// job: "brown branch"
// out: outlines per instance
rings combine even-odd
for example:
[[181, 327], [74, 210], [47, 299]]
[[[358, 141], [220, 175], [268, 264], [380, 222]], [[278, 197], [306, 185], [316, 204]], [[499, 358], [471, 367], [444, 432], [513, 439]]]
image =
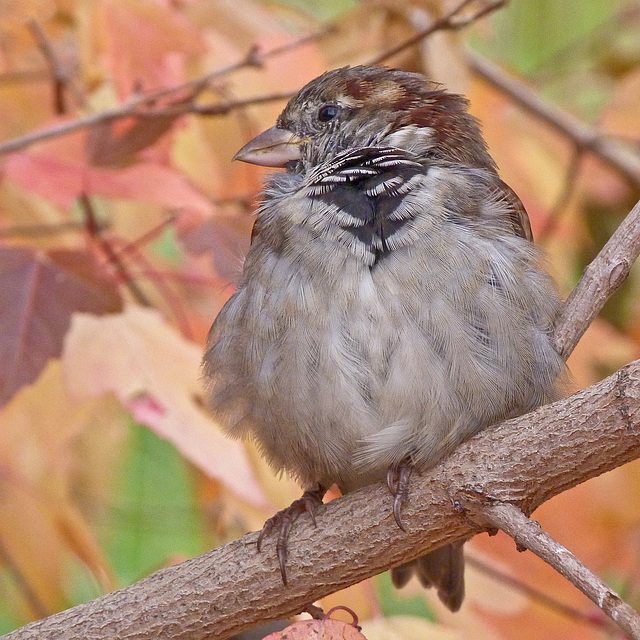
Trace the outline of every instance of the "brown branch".
[[27, 83], [46, 81], [50, 80], [50, 72], [47, 68], [40, 70], [34, 70], [12, 71], [0, 74], [0, 87], [4, 85]]
[[497, 527], [512, 537], [520, 549], [529, 549], [553, 567], [579, 589], [599, 607], [634, 640], [640, 640], [640, 615], [626, 603], [611, 589], [570, 552], [542, 529], [539, 524], [525, 516], [516, 505], [488, 500], [483, 496], [479, 501], [471, 500], [465, 502], [465, 509], [485, 527]]
[[462, 18], [457, 17], [466, 7], [474, 2], [474, 0], [462, 0], [462, 2], [451, 10], [448, 14], [436, 20], [427, 27], [410, 38], [391, 48], [381, 54], [367, 64], [380, 64], [385, 61], [403, 51], [417, 44], [429, 36], [436, 31], [451, 30], [459, 30], [475, 22], [481, 18], [498, 9], [506, 4], [506, 0], [498, 0], [494, 2], [486, 4], [481, 4], [480, 8], [469, 16]]
[[626, 217], [596, 257], [586, 268], [582, 277], [564, 304], [554, 336], [555, 348], [566, 360], [588, 327], [612, 294], [617, 291], [626, 279], [633, 264], [640, 254], [640, 201]]
[[61, 62], [55, 49], [48, 36], [37, 20], [31, 18], [27, 23], [32, 32], [37, 43], [48, 65], [53, 83], [54, 103], [54, 112], [59, 115], [67, 112], [65, 101], [65, 92], [68, 88], [73, 92], [75, 97], [80, 105], [83, 101], [82, 96], [71, 81], [71, 77], [67, 67]]
[[469, 52], [467, 58], [474, 73], [508, 96], [516, 103], [570, 139], [578, 150], [588, 150], [610, 166], [622, 174], [636, 187], [640, 187], [640, 156], [632, 150], [629, 145], [620, 144], [603, 136], [595, 129], [563, 110], [547, 102], [526, 84], [510, 76], [497, 66], [482, 57]]
[[34, 613], [39, 616], [43, 617], [49, 615], [49, 610], [39, 596], [38, 592], [31, 585], [27, 577], [13, 557], [9, 550], [4, 543], [0, 536], [0, 560], [9, 573], [12, 577], [18, 590], [22, 595]]
[[289, 547], [289, 587], [282, 587], [272, 538], [260, 555], [256, 551], [255, 532], [184, 563], [160, 571], [131, 586], [27, 626], [7, 635], [4, 640], [55, 638], [70, 640], [92, 638], [111, 639], [151, 638], [205, 640], [225, 638], [244, 629], [300, 611], [308, 603], [455, 540], [465, 539], [484, 529], [465, 515], [459, 501], [483, 495], [520, 506], [526, 514], [556, 494], [640, 456], [640, 360], [592, 387], [521, 418], [504, 422], [473, 437], [433, 470], [413, 480], [410, 501], [404, 513], [409, 532], [401, 532], [393, 519], [390, 494], [382, 484], [371, 485], [319, 508], [316, 529], [304, 517], [292, 531]]
[[558, 226], [560, 218], [568, 204], [575, 190], [584, 153], [580, 148], [576, 147], [568, 167], [561, 191], [558, 196], [555, 203], [549, 212], [542, 228], [536, 235], [535, 240], [538, 244], [543, 245], [553, 234]]
[[[17, 151], [39, 142], [69, 134], [79, 130], [126, 117], [154, 113], [155, 111], [139, 112], [140, 108], [151, 105], [168, 96], [178, 96], [173, 103], [158, 108], [161, 110], [173, 107], [189, 111], [186, 105], [204, 90], [213, 80], [245, 67], [260, 67], [265, 60], [329, 34], [331, 29], [325, 29], [261, 53], [254, 46], [245, 57], [235, 63], [216, 70], [192, 80], [147, 94], [134, 96], [127, 102], [111, 109], [75, 120], [37, 131], [5, 142], [0, 144], [0, 155]], [[222, 102], [216, 115], [226, 113], [235, 108], [282, 98], [281, 93], [274, 96], [262, 96], [234, 103], [230, 101]]]
[[[4, 238], [19, 237], [31, 237], [55, 235], [73, 232], [82, 231], [86, 229], [86, 223], [83, 221], [77, 221], [71, 220], [57, 223], [45, 224], [32, 224], [16, 225], [0, 228], [0, 239]], [[96, 221], [96, 227], [100, 232], [110, 226], [106, 223]]]
[[162, 115], [196, 114], [206, 116], [215, 116], [227, 114], [233, 110], [249, 106], [270, 102], [290, 99], [297, 92], [293, 91], [287, 92], [277, 92], [270, 94], [249, 98], [234, 100], [226, 100], [210, 104], [201, 104], [190, 102], [175, 103], [168, 106], [153, 111], [152, 114], [138, 114], [142, 118], [151, 115], [157, 116]]
[[[153, 574], [136, 584], [29, 625], [5, 636], [9, 640], [58, 636], [67, 640], [91, 637], [123, 639], [149, 637], [207, 639], [223, 638], [261, 623], [301, 611], [308, 603], [446, 544], [473, 536], [484, 528], [466, 516], [460, 502], [484, 495], [495, 501], [515, 504], [527, 515], [551, 497], [593, 477], [640, 457], [640, 361], [633, 362], [595, 386], [525, 416], [495, 425], [462, 444], [449, 458], [425, 475], [415, 477], [406, 514], [409, 532], [400, 532], [393, 518], [388, 490], [378, 483], [327, 504], [318, 511], [316, 530], [303, 520], [293, 530], [289, 546], [290, 586], [282, 587], [272, 540], [261, 555], [256, 554], [256, 536], [255, 532], [196, 558]], [[632, 258], [619, 255], [623, 247], [635, 246], [640, 230], [633, 222], [640, 211], [640, 202], [625, 220], [622, 234], [614, 234], [594, 263], [611, 252], [624, 264]], [[602, 303], [602, 293], [611, 287], [579, 286], [568, 304], [593, 309]], [[587, 326], [591, 315], [563, 314], [557, 329], [559, 335], [579, 336]], [[596, 267], [582, 278], [589, 282], [598, 273], [611, 284], [610, 272]], [[565, 338], [563, 354], [569, 353], [573, 338]]]
[[122, 278], [125, 284], [135, 301], [142, 306], [151, 307], [152, 305], [142, 290], [130, 274], [126, 266], [109, 242], [102, 234], [94, 210], [92, 202], [88, 195], [84, 193], [80, 195], [79, 202], [85, 218], [85, 227], [89, 235], [96, 243], [104, 253], [108, 260], [115, 270]]

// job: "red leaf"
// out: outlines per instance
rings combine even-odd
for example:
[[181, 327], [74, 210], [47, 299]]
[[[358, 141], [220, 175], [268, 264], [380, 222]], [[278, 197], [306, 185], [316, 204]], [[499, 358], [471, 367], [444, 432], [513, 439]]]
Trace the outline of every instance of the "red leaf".
[[152, 202], [171, 208], [192, 210], [208, 215], [213, 211], [213, 205], [178, 172], [165, 166], [146, 162], [118, 170], [88, 167], [80, 160], [74, 163], [43, 153], [34, 154], [24, 153], [14, 153], [8, 159], [4, 167], [5, 175], [14, 180], [24, 188], [64, 207], [70, 207], [77, 198], [84, 193], [105, 195], [104, 196]]
[[92, 255], [84, 251], [64, 250], [52, 252], [48, 255], [25, 248], [0, 247], [0, 376], [0, 406], [6, 403], [19, 388], [34, 381], [49, 359], [58, 356], [73, 313], [79, 311], [101, 314], [121, 310], [121, 301], [115, 285], [102, 275]]

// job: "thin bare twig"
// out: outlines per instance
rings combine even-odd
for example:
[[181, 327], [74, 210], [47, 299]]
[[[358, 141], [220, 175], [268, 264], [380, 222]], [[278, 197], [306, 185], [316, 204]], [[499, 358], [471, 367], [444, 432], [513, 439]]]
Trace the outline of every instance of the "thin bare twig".
[[[191, 328], [188, 316], [183, 309], [182, 302], [178, 295], [171, 289], [166, 280], [156, 275], [153, 279], [156, 286], [164, 297], [174, 313], [179, 330], [185, 338], [193, 339], [193, 332]], [[121, 246], [116, 254], [118, 258], [125, 253], [129, 254], [132, 260], [136, 262], [143, 270], [149, 273], [154, 273], [155, 269], [139, 248], [138, 241]], [[127, 278], [133, 281], [133, 275], [129, 273]]]
[[[193, 99], [203, 91], [213, 80], [245, 67], [260, 67], [265, 60], [324, 36], [331, 30], [325, 29], [261, 53], [254, 46], [246, 56], [237, 62], [186, 82], [147, 94], [134, 96], [127, 102], [111, 109], [35, 132], [0, 144], [0, 155], [17, 151], [38, 142], [65, 135], [99, 124], [130, 116], [138, 115], [141, 107], [151, 105], [168, 96], [180, 95], [174, 102], [180, 109], [181, 104]], [[235, 105], [231, 102], [223, 103], [229, 105], [225, 108], [221, 106], [219, 113], [226, 113], [234, 108], [272, 99], [283, 99], [279, 94], [272, 98], [258, 97], [252, 100], [244, 100]], [[165, 109], [172, 105], [165, 105]]]
[[562, 309], [554, 336], [554, 347], [566, 360], [584, 333], [610, 296], [622, 286], [640, 253], [640, 203], [638, 201], [596, 257], [586, 268], [582, 277], [566, 301]]
[[569, 551], [544, 531], [536, 521], [531, 520], [515, 505], [502, 502], [491, 502], [483, 499], [476, 504], [469, 502], [464, 505], [469, 511], [473, 519], [485, 526], [499, 528], [513, 538], [519, 548], [530, 550], [558, 571], [588, 597], [634, 640], [640, 640], [640, 615]]
[[13, 578], [16, 585], [19, 590], [23, 595], [26, 601], [33, 611], [34, 614], [40, 617], [44, 617], [50, 614], [50, 612], [40, 598], [38, 594], [28, 581], [24, 573], [14, 559], [0, 537], [0, 559]]
[[142, 306], [151, 307], [151, 303], [129, 273], [127, 268], [114, 249], [111, 245], [102, 235], [99, 228], [91, 200], [87, 194], [81, 194], [79, 201], [84, 213], [86, 224], [86, 228], [90, 236], [95, 240], [107, 257], [110, 263], [122, 277], [125, 285], [129, 290], [134, 299]]
[[[209, 104], [200, 104], [189, 102], [174, 103], [166, 107], [160, 108], [152, 112], [152, 116], [165, 115], [170, 115], [188, 113], [206, 116], [214, 115], [215, 116], [226, 114], [233, 110], [253, 105], [283, 100], [287, 100], [293, 96], [297, 92], [277, 92], [275, 93], [249, 98], [234, 100], [225, 100], [217, 103]], [[137, 116], [143, 118], [150, 114], [140, 113]]]
[[60, 115], [67, 112], [67, 108], [65, 102], [65, 92], [70, 89], [79, 105], [83, 103], [84, 99], [81, 93], [75, 85], [69, 72], [67, 65], [63, 64], [48, 36], [38, 21], [32, 18], [28, 21], [28, 25], [31, 30], [40, 49], [48, 64], [53, 82], [54, 102], [54, 109], [55, 113]]
[[128, 243], [119, 251], [119, 255], [123, 255], [127, 253], [133, 253], [145, 245], [155, 240], [168, 228], [173, 225], [178, 217], [178, 214], [173, 213], [148, 230], [133, 241]]
[[384, 52], [369, 62], [369, 64], [379, 64], [403, 51], [415, 45], [437, 31], [448, 30], [458, 30], [463, 28], [505, 5], [507, 0], [500, 0], [481, 6], [476, 12], [469, 16], [462, 18], [456, 16], [475, 0], [464, 0], [446, 15], [434, 21], [433, 23], [410, 38]]
[[516, 103], [570, 139], [577, 149], [589, 151], [622, 174], [636, 187], [640, 187], [640, 156], [628, 146], [602, 136], [598, 131], [565, 111], [545, 101], [526, 84], [510, 76], [497, 66], [482, 57], [469, 52], [467, 58], [474, 73], [508, 96]]
[[585, 151], [576, 147], [566, 173], [562, 189], [546, 219], [543, 227], [537, 235], [536, 239], [539, 244], [544, 244], [557, 228], [560, 217], [568, 204], [574, 192], [582, 159]]
[[5, 85], [19, 83], [26, 83], [46, 81], [50, 79], [50, 73], [48, 69], [44, 69], [40, 70], [34, 70], [12, 71], [0, 74], [0, 86]]
[[[0, 238], [21, 237], [29, 237], [55, 235], [75, 231], [83, 231], [86, 227], [86, 223], [82, 221], [64, 221], [64, 222], [49, 224], [35, 224], [15, 225], [3, 228], [0, 228]], [[98, 221], [97, 226], [101, 231], [107, 228], [109, 225]]]

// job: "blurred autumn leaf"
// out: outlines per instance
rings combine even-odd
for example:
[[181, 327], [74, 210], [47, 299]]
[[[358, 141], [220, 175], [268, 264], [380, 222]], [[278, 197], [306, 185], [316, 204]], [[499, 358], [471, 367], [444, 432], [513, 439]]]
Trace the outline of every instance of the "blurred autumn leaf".
[[80, 401], [112, 392], [137, 421], [148, 426], [157, 434], [173, 443], [184, 456], [208, 475], [218, 480], [239, 497], [256, 506], [266, 506], [266, 501], [241, 444], [225, 438], [212, 420], [207, 418], [198, 403], [199, 388], [198, 377], [201, 350], [194, 343], [186, 341], [161, 319], [156, 312], [131, 306], [121, 315], [101, 318], [85, 314], [76, 314], [66, 339], [62, 361], [68, 393]]
[[121, 310], [121, 301], [114, 282], [108, 278], [91, 254], [80, 250], [57, 250], [46, 254], [24, 247], [0, 247], [0, 324], [5, 328], [0, 335], [0, 405], [5, 404], [20, 387], [35, 380], [49, 359], [59, 356], [73, 313], [79, 311], [101, 314]]
[[[202, 407], [198, 365], [208, 327], [233, 289], [248, 243], [264, 169], [229, 163], [235, 151], [254, 134], [272, 125], [288, 94], [330, 67], [370, 61], [448, 14], [458, 4], [449, 0], [234, 0], [41, 0], [0, 2], [0, 149], [12, 151], [0, 156], [0, 530], [0, 632], [123, 585], [155, 569], [256, 528], [300, 492], [291, 480], [275, 477], [253, 447], [225, 439]], [[556, 2], [549, 0], [512, 0], [509, 6], [461, 30], [438, 32], [387, 59], [389, 64], [424, 73], [453, 90], [466, 92], [504, 178], [522, 198], [560, 288], [567, 293], [626, 211], [640, 196], [640, 186], [515, 104], [510, 95], [475, 76], [467, 58], [468, 47], [527, 79], [530, 93], [548, 99], [603, 133], [637, 162], [640, 125], [640, 10], [633, 0]], [[500, 570], [501, 580], [475, 565], [468, 570], [468, 596], [462, 612], [452, 616], [415, 584], [394, 593], [386, 576], [362, 583], [322, 600], [324, 608], [345, 604], [359, 613], [367, 638], [506, 638], [587, 639], [603, 636], [602, 622], [576, 590], [531, 554], [518, 554], [507, 536], [479, 536], [470, 544], [472, 557]], [[635, 505], [640, 483], [640, 465], [632, 464], [589, 482], [544, 505], [535, 515], [544, 526], [637, 605], [640, 523]], [[587, 333], [570, 360], [574, 388], [586, 386], [639, 355], [638, 269]], [[560, 614], [534, 590], [574, 607]], [[485, 4], [476, 0], [464, 8], [463, 18]]]

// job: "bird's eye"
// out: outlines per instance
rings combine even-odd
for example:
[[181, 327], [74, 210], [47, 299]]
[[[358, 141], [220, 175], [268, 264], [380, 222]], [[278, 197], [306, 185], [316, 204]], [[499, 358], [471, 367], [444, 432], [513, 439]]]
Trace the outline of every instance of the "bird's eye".
[[317, 117], [319, 121], [324, 122], [328, 122], [334, 119], [340, 112], [339, 106], [332, 104], [328, 104], [321, 107], [318, 111]]

